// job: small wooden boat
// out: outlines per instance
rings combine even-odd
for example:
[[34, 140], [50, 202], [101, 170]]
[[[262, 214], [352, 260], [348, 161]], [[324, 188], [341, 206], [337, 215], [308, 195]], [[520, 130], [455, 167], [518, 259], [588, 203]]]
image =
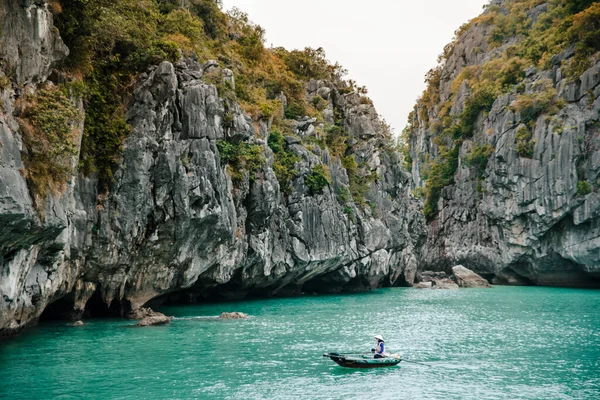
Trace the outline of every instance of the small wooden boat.
[[401, 359], [399, 355], [389, 355], [382, 358], [375, 358], [372, 353], [347, 354], [331, 353], [326, 353], [322, 356], [328, 357], [342, 367], [355, 368], [374, 368], [394, 366], [400, 363]]

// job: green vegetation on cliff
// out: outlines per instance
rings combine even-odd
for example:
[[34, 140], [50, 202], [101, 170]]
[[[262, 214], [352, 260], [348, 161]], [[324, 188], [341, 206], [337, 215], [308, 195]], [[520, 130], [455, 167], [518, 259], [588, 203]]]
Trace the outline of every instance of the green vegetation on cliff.
[[225, 141], [218, 141], [217, 146], [221, 158], [227, 165], [234, 182], [238, 182], [244, 180], [244, 173], [248, 172], [250, 180], [255, 180], [255, 174], [260, 170], [265, 160], [262, 154], [262, 149], [259, 145], [255, 145], [246, 143], [233, 143]]
[[[443, 188], [454, 183], [454, 175], [458, 166], [459, 151], [464, 141], [472, 139], [480, 117], [490, 111], [497, 98], [506, 93], [516, 93], [517, 98], [511, 106], [525, 123], [517, 137], [516, 150], [521, 157], [532, 157], [534, 142], [530, 136], [539, 115], [554, 115], [564, 104], [557, 94], [551, 82], [543, 80], [528, 88], [528, 93], [524, 93], [525, 87], [526, 69], [532, 66], [544, 71], [559, 63], [567, 76], [574, 80], [584, 72], [600, 54], [600, 3], [589, 0], [506, 0], [488, 7], [484, 13], [457, 30], [453, 41], [446, 46], [439, 60], [441, 64], [426, 75], [427, 88], [409, 118], [409, 124], [403, 133], [406, 147], [418, 128], [426, 129], [436, 149], [433, 157], [429, 157], [421, 169], [422, 177], [425, 182], [425, 213], [429, 220], [437, 214], [438, 200]], [[477, 27], [486, 34], [487, 48], [477, 48], [478, 52], [493, 51], [492, 57], [476, 65], [468, 65], [460, 68], [458, 74], [450, 84], [450, 96], [443, 102], [441, 92], [447, 83], [443, 80], [445, 62], [451, 58], [458, 44], [471, 29]], [[476, 165], [480, 179], [486, 164], [481, 162], [482, 157], [492, 153], [486, 151], [467, 157], [479, 159]], [[466, 96], [463, 109], [458, 113], [451, 112], [459, 96]], [[554, 57], [570, 49], [574, 56], [560, 58]], [[403, 153], [411, 155], [411, 149], [404, 147]]]
[[63, 189], [73, 170], [73, 158], [77, 153], [78, 140], [80, 132], [78, 128], [82, 118], [82, 114], [71, 99], [73, 89], [71, 85], [66, 85], [62, 87], [50, 87], [40, 90], [36, 94], [27, 96], [22, 103], [22, 108], [19, 120], [24, 143], [27, 147], [27, 152], [24, 157], [26, 177], [29, 185], [40, 198], [35, 200], [39, 210], [43, 209], [43, 200], [48, 190], [59, 191]]
[[273, 151], [275, 160], [274, 161], [273, 169], [281, 186], [281, 190], [286, 194], [291, 194], [291, 188], [290, 183], [292, 179], [296, 177], [297, 173], [295, 169], [295, 164], [301, 161], [300, 157], [288, 150], [282, 133], [276, 128], [271, 131], [268, 140], [268, 145]]
[[[234, 71], [235, 88], [223, 82], [221, 76], [206, 74], [203, 80], [216, 86], [221, 97], [238, 102], [255, 122], [264, 121], [273, 125], [269, 144], [275, 155], [274, 169], [284, 192], [290, 193], [290, 181], [297, 175], [293, 165], [300, 159], [286, 149], [284, 137], [293, 133], [288, 120], [309, 116], [323, 122], [322, 112], [328, 105], [328, 101], [319, 96], [307, 101], [306, 84], [313, 79], [330, 81], [343, 94], [357, 91], [367, 103], [365, 88], [356, 88], [354, 82], [342, 80], [345, 72], [338, 64], [333, 65], [327, 60], [323, 49], [286, 50], [282, 48], [265, 48], [264, 43], [264, 29], [248, 20], [247, 15], [237, 9], [224, 13], [220, 0], [62, 0], [52, 3], [56, 26], [71, 52], [62, 69], [72, 78], [85, 83], [84, 100], [86, 112], [80, 164], [84, 172], [98, 174], [103, 191], [108, 189], [121, 156], [121, 147], [130, 130], [125, 118], [127, 106], [137, 77], [149, 67], [166, 60], [175, 62], [184, 57], [196, 58], [201, 62], [217, 60], [220, 66]], [[249, 168], [251, 177], [256, 172], [254, 159], [261, 160], [263, 156], [244, 144], [221, 142], [218, 147], [235, 180], [241, 179], [243, 170]], [[343, 127], [341, 111], [336, 109], [336, 124], [326, 127], [313, 142], [329, 149], [334, 158], [347, 157], [349, 136]], [[351, 183], [364, 180], [359, 168], [349, 172]], [[354, 184], [353, 192], [361, 203], [365, 189]], [[225, 128], [231, 128], [231, 118], [226, 113], [223, 123]], [[323, 181], [320, 176], [315, 181], [320, 188]]]
[[310, 174], [306, 178], [306, 183], [309, 188], [313, 194], [319, 193], [323, 191], [323, 189], [331, 183], [331, 176], [329, 171], [325, 165], [319, 164], [313, 168]]

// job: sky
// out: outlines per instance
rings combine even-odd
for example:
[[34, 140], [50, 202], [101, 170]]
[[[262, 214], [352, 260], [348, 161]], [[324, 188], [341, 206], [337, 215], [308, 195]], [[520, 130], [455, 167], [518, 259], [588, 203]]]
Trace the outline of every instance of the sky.
[[307, 46], [315, 48], [323, 47], [330, 62], [338, 62], [349, 71], [348, 78], [354, 79], [359, 86], [366, 86], [379, 114], [400, 134], [417, 99], [425, 88], [424, 77], [428, 70], [436, 66], [438, 56], [460, 26], [483, 11], [483, 6], [490, 0], [462, 0], [458, 1], [440, 0], [309, 0], [296, 1], [275, 0], [223, 0], [223, 5], [226, 10], [236, 7], [247, 13], [251, 21], [266, 29], [266, 46], [282, 46], [288, 49], [302, 49]]

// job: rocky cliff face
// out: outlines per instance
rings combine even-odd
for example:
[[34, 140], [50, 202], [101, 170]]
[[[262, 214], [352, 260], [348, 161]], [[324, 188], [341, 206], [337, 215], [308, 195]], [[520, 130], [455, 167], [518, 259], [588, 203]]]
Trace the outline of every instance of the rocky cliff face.
[[[174, 294], [189, 300], [215, 295], [235, 297], [300, 293], [305, 290], [321, 292], [364, 289], [385, 285], [412, 285], [425, 229], [418, 202], [409, 196], [410, 175], [401, 168], [399, 156], [392, 150], [376, 111], [356, 93], [342, 94], [332, 81], [311, 81], [306, 88], [308, 99], [318, 95], [326, 101], [324, 122], [306, 118], [291, 122], [293, 133], [284, 137], [286, 150], [297, 157], [289, 190], [283, 190], [273, 170], [274, 155], [267, 143], [271, 130], [270, 121], [253, 122], [234, 99], [227, 98], [205, 79], [207, 73], [235, 86], [231, 72], [214, 62], [199, 62], [188, 58], [177, 63], [164, 62], [139, 77], [126, 116], [133, 133], [124, 141], [122, 160], [108, 192], [101, 191], [94, 175], [85, 176], [76, 168], [67, 185], [34, 202], [21, 157], [29, 151], [22, 141], [22, 129], [17, 121], [21, 98], [53, 83], [48, 78], [56, 63], [68, 53], [57, 32], [45, 3], [11, 0], [0, 5], [2, 74], [11, 78], [1, 91], [3, 109], [0, 125], [0, 335], [13, 333], [37, 321], [44, 311], [51, 317], [77, 318], [81, 316], [124, 315], [151, 300]], [[333, 123], [336, 114], [349, 134], [349, 153], [372, 178], [365, 187], [366, 207], [340, 195], [349, 191], [349, 177], [339, 158], [314, 143], [325, 125]], [[263, 162], [256, 171], [242, 171], [232, 179], [232, 171], [219, 152], [219, 142], [260, 147]], [[306, 182], [317, 165], [329, 171], [328, 183], [317, 191]], [[77, 154], [71, 162], [77, 166]]]
[[[438, 70], [432, 84], [438, 97], [430, 104], [420, 103], [414, 115], [412, 132], [409, 137], [413, 164], [412, 174], [415, 187], [425, 187], [432, 160], [448, 149], [448, 143], [441, 132], [450, 125], [443, 120], [448, 116], [465, 119], [464, 111], [485, 78], [486, 66], [491, 66], [496, 77], [514, 61], [519, 78], [505, 87], [488, 110], [478, 111], [471, 134], [453, 142], [457, 147], [456, 167], [450, 183], [443, 188], [436, 204], [437, 211], [428, 224], [428, 240], [423, 250], [422, 269], [449, 270], [453, 265], [462, 264], [497, 283], [573, 286], [600, 286], [600, 195], [598, 191], [600, 164], [600, 62], [592, 60], [583, 74], [567, 77], [567, 70], [575, 55], [575, 46], [568, 45], [541, 67], [519, 57], [523, 35], [509, 35], [494, 44], [490, 38], [498, 32], [498, 25], [488, 23], [493, 12], [507, 16], [514, 2], [495, 1], [485, 14], [461, 32], [443, 66]], [[523, 17], [523, 26], [534, 26], [538, 19], [545, 18], [549, 27], [548, 16], [554, 5], [538, 1]]]

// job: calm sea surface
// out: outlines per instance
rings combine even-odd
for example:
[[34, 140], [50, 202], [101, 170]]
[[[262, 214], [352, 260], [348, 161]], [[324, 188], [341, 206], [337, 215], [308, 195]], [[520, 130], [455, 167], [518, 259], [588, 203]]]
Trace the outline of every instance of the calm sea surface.
[[[409, 289], [383, 289], [364, 294], [263, 300], [164, 308], [160, 311], [177, 317], [170, 326], [150, 328], [130, 328], [131, 320], [92, 320], [82, 327], [68, 327], [63, 322], [41, 325], [12, 340], [0, 342], [0, 399], [289, 399], [600, 399], [600, 291], [526, 287], [495, 287], [491, 289], [440, 291]], [[402, 362], [399, 367], [370, 370], [345, 369], [322, 357], [325, 351], [369, 351], [374, 345], [374, 334], [383, 334], [389, 351], [401, 353], [406, 359], [427, 363], [430, 367]], [[248, 320], [226, 321], [201, 318], [216, 315], [224, 311], [240, 311], [252, 315]]]

